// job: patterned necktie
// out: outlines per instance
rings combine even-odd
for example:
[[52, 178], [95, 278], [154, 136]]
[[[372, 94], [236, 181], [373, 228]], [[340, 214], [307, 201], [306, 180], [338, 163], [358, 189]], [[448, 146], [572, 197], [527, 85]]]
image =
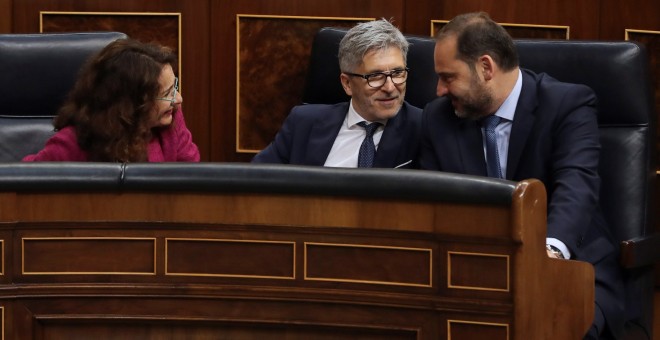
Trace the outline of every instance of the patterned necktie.
[[485, 131], [486, 147], [486, 151], [487, 171], [488, 177], [503, 178], [502, 174], [497, 145], [497, 135], [496, 137], [495, 129], [502, 119], [494, 114], [484, 119], [482, 123]]
[[381, 124], [379, 123], [374, 123], [368, 124], [364, 121], [357, 123], [366, 130], [366, 135], [362, 143], [359, 151], [358, 160], [358, 167], [369, 167], [367, 168], [373, 167], [374, 158], [376, 153], [375, 146], [373, 139], [373, 135], [376, 130]]

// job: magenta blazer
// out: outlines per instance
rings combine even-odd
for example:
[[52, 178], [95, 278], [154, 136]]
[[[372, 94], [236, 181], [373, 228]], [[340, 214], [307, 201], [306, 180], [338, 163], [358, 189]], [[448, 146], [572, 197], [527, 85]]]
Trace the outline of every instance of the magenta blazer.
[[[186, 126], [182, 111], [179, 109], [174, 115], [174, 119], [172, 125], [160, 130], [149, 143], [148, 148], [148, 162], [200, 162], [200, 156], [198, 148], [192, 140], [192, 135]], [[45, 147], [36, 154], [25, 156], [22, 161], [89, 161], [88, 153], [79, 147], [75, 130], [71, 125], [60, 130], [47, 141]]]

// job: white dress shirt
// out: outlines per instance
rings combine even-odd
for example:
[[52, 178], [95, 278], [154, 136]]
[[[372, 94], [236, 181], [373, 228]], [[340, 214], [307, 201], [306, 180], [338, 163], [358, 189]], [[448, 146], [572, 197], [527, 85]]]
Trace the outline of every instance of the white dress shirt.
[[[351, 99], [348, 112], [343, 122], [329, 154], [325, 162], [324, 166], [329, 167], [338, 167], [357, 168], [359, 149], [366, 135], [366, 130], [357, 124], [363, 121], [371, 123], [360, 116], [355, 110]], [[374, 143], [377, 150], [387, 121], [377, 121], [382, 124], [375, 132], [373, 136]]]

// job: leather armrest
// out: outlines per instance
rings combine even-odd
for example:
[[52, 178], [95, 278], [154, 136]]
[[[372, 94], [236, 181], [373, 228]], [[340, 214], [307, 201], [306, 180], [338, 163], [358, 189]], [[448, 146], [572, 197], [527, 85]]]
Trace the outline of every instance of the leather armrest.
[[625, 269], [629, 269], [652, 265], [656, 263], [660, 262], [660, 233], [657, 232], [647, 236], [624, 241], [621, 242], [621, 263]]

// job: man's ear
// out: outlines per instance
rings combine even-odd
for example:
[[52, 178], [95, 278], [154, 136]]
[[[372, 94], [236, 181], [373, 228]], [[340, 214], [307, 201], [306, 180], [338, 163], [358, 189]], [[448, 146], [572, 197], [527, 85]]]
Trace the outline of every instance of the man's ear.
[[345, 92], [348, 96], [352, 96], [352, 93], [350, 81], [350, 77], [347, 75], [343, 73], [341, 73], [340, 76], [340, 80], [343, 88]]
[[478, 60], [477, 64], [477, 68], [481, 70], [482, 72], [483, 77], [485, 81], [488, 81], [492, 79], [496, 66], [497, 66], [491, 56], [487, 55], [482, 55]]

